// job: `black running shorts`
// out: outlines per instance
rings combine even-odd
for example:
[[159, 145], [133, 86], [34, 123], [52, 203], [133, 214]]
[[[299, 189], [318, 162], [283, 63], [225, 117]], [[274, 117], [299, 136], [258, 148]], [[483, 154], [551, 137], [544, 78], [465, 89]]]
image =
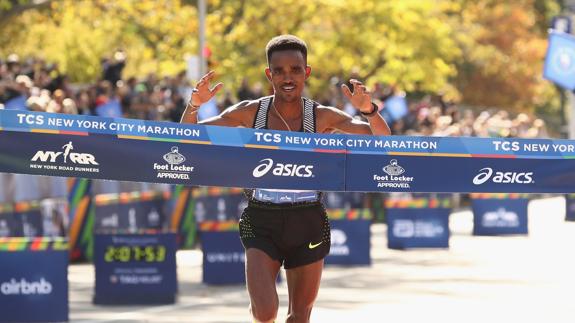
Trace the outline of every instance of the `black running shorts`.
[[321, 203], [305, 204], [301, 205], [271, 204], [259, 203], [250, 201], [240, 218], [239, 227], [241, 240], [245, 249], [254, 248], [261, 250], [284, 266], [285, 270], [310, 264], [322, 259], [330, 252], [330, 225], [325, 209]]

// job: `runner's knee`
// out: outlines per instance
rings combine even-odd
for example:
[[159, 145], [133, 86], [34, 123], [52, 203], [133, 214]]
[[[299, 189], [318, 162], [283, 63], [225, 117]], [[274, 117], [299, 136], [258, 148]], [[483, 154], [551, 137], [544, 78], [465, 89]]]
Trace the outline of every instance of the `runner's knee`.
[[273, 322], [277, 315], [279, 305], [277, 299], [262, 299], [260, 300], [252, 301], [250, 308], [253, 318], [257, 320], [257, 322]]

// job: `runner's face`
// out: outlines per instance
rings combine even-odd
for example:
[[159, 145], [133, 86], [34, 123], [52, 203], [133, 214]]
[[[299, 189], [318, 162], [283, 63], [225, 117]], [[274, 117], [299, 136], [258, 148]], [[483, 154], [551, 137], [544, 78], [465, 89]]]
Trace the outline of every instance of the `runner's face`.
[[274, 89], [274, 95], [280, 100], [288, 102], [292, 102], [300, 99], [305, 85], [305, 81], [309, 76], [311, 71], [311, 67], [307, 66], [302, 53], [296, 50], [285, 50], [273, 52], [270, 58], [270, 66], [266, 70], [266, 76], [271, 83]]

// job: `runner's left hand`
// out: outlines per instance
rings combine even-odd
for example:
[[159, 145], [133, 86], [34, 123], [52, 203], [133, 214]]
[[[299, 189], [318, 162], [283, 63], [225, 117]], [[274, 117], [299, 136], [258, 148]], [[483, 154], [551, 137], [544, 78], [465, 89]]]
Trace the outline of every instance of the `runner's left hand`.
[[350, 101], [353, 106], [361, 112], [366, 113], [370, 113], [373, 109], [371, 102], [371, 92], [367, 90], [366, 86], [359, 81], [355, 79], [350, 79], [350, 82], [353, 86], [353, 94], [346, 84], [342, 84], [342, 92]]

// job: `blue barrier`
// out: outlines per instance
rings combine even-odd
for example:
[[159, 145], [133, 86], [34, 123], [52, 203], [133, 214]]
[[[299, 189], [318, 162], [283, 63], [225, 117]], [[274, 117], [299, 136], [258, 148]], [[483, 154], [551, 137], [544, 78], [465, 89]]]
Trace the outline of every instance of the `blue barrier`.
[[449, 226], [449, 217], [452, 206], [451, 195], [443, 193], [416, 193], [408, 194], [403, 193], [388, 197], [385, 201], [385, 214], [387, 226], [388, 247], [392, 249], [427, 248], [448, 248], [450, 235]]
[[497, 235], [520, 234], [528, 234], [528, 206], [529, 200], [525, 198], [481, 198], [472, 200], [473, 220], [474, 224], [473, 229], [473, 235]]
[[68, 245], [64, 239], [38, 238], [34, 239], [12, 238], [0, 238], [0, 322], [61, 322], [68, 321], [69, 310], [68, 305]]
[[565, 197], [566, 207], [566, 211], [565, 220], [568, 221], [575, 221], [575, 194], [566, 194]]
[[199, 236], [201, 243], [203, 255], [203, 269], [202, 282], [208, 284], [216, 285], [233, 284], [245, 284], [245, 256], [244, 249], [241, 243], [237, 226], [237, 222], [232, 221], [226, 222], [204, 222], [200, 224], [200, 229]]
[[[331, 245], [329, 254], [325, 259], [325, 265], [371, 265], [371, 259], [370, 250], [371, 242], [371, 233], [370, 229], [371, 223], [371, 216], [364, 216], [358, 217], [352, 216], [336, 219], [331, 216]], [[346, 213], [351, 214], [362, 212], [362, 210], [351, 210]], [[333, 213], [328, 210], [328, 214]], [[368, 214], [370, 210], [366, 210]]]
[[412, 208], [387, 208], [386, 213], [388, 248], [393, 249], [426, 248], [448, 248], [450, 235], [449, 226], [449, 216], [452, 209], [442, 208], [426, 208], [422, 209]]
[[172, 233], [163, 233], [159, 234], [95, 234], [94, 261], [96, 274], [95, 285], [94, 303], [111, 305], [122, 304], [170, 304], [175, 302], [177, 293], [176, 250], [176, 235]]

